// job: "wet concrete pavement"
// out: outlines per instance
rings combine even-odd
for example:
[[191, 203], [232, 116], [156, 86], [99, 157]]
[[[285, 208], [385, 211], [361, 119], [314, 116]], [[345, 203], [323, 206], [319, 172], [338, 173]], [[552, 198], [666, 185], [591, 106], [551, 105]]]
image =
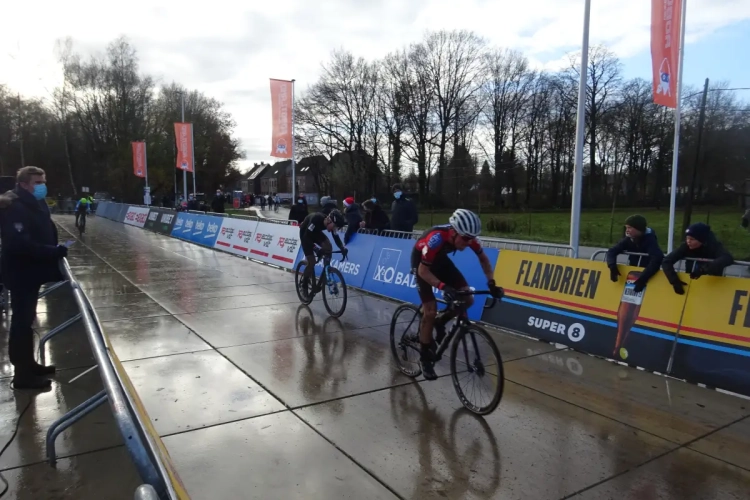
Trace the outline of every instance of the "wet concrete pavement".
[[[591, 358], [566, 349], [501, 332], [493, 332], [505, 360], [506, 389], [497, 411], [483, 419], [463, 411], [448, 376], [433, 382], [402, 377], [394, 365], [388, 343], [388, 326], [396, 304], [351, 291], [347, 310], [341, 319], [329, 318], [319, 298], [308, 307], [299, 305], [290, 273], [106, 220], [92, 217], [84, 240], [71, 247], [69, 263], [97, 310], [105, 330], [131, 378], [193, 499], [279, 498], [538, 499], [718, 499], [747, 498], [750, 479], [750, 401]], [[10, 498], [130, 498], [139, 481], [107, 406], [100, 408], [60, 436], [58, 450], [62, 458], [56, 470], [43, 463], [43, 436], [50, 422], [102, 388], [95, 371], [70, 382], [94, 363], [82, 328], [78, 324], [49, 343], [44, 356], [62, 368], [51, 391], [35, 396], [14, 442], [0, 458], [0, 467], [11, 485]], [[0, 407], [2, 443], [9, 438], [18, 413], [31, 396], [9, 390], [11, 367], [4, 363], [1, 368]], [[39, 303], [40, 334], [76, 313], [69, 292], [58, 289]], [[72, 230], [73, 218], [59, 217], [61, 227]], [[447, 361], [442, 361], [437, 373], [447, 375]]]

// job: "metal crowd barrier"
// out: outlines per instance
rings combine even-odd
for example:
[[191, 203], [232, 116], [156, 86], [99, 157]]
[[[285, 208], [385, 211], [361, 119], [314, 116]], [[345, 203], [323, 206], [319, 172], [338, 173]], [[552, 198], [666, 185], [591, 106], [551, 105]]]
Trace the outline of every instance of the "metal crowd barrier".
[[[748, 270], [750, 267], [750, 262], [735, 260], [732, 265], [724, 268], [722, 276], [729, 277], [748, 277]], [[623, 264], [627, 264], [627, 257], [633, 255], [639, 257], [637, 267], [645, 267], [641, 265], [641, 259], [649, 255], [645, 253], [633, 252], [624, 252], [618, 255], [618, 263]], [[687, 261], [698, 262], [711, 262], [713, 259], [695, 258], [687, 258], [677, 262], [674, 269], [678, 272], [686, 272]], [[591, 259], [593, 261], [598, 260], [605, 261], [606, 250], [598, 250], [592, 254]]]
[[65, 281], [60, 282], [46, 288], [39, 296], [43, 296], [69, 283], [79, 310], [77, 315], [55, 328], [42, 338], [40, 344], [40, 358], [43, 362], [44, 347], [49, 340], [63, 331], [77, 321], [83, 322], [96, 365], [99, 370], [104, 389], [68, 412], [50, 425], [46, 437], [47, 458], [50, 465], [55, 466], [57, 459], [55, 444], [57, 437], [63, 432], [107, 401], [109, 402], [115, 421], [123, 437], [124, 443], [144, 483], [136, 491], [134, 496], [135, 500], [176, 500], [180, 498], [175, 491], [170, 476], [161, 459], [158, 445], [146, 429], [148, 423], [144, 422], [136, 408], [135, 403], [113, 361], [116, 357], [107, 344], [100, 322], [92, 305], [73, 275], [67, 260], [63, 259], [60, 266]]

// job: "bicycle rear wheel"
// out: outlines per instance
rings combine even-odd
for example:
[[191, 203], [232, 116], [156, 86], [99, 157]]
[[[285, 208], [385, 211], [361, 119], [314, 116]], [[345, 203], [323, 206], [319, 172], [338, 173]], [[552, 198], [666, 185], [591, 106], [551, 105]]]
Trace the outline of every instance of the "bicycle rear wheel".
[[421, 322], [421, 314], [418, 308], [411, 304], [403, 304], [396, 309], [392, 318], [390, 328], [390, 343], [393, 356], [400, 371], [405, 375], [412, 378], [417, 377], [422, 373], [419, 361], [420, 357], [419, 331]]
[[295, 272], [295, 286], [298, 297], [301, 303], [307, 305], [311, 303], [313, 299], [312, 288], [313, 290], [315, 279], [314, 274], [304, 291], [303, 288], [302, 281], [307, 264], [304, 259], [297, 264]]
[[[339, 317], [344, 313], [347, 303], [347, 287], [343, 276], [339, 270], [332, 267], [327, 267], [327, 279], [323, 285], [323, 301], [327, 310], [332, 317]], [[336, 306], [339, 300], [341, 301], [340, 306]]]
[[[486, 415], [495, 410], [501, 400], [504, 388], [504, 373], [501, 355], [494, 341], [487, 331], [474, 323], [460, 331], [453, 342], [450, 359], [451, 377], [458, 396], [463, 405], [472, 412], [479, 415]], [[475, 402], [470, 399], [476, 396], [481, 397], [481, 402]]]

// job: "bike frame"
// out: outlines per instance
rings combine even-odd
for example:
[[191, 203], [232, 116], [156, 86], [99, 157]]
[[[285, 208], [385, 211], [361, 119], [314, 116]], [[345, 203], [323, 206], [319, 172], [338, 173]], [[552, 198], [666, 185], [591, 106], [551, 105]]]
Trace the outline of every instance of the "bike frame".
[[[450, 310], [458, 310], [458, 315], [456, 318], [456, 322], [439, 345], [435, 355], [436, 361], [441, 360], [443, 353], [447, 350], [455, 336], [459, 331], [466, 330], [474, 324], [468, 318], [464, 301], [457, 300], [450, 303], [441, 299], [435, 299], [440, 303], [448, 305], [448, 307], [440, 312], [444, 312]], [[482, 292], [458, 293], [461, 295], [489, 295], [489, 292], [481, 291]], [[472, 336], [472, 341], [474, 345], [475, 352], [478, 352], [478, 347], [476, 343], [476, 339]], [[469, 366], [468, 354], [464, 348], [464, 353], [466, 357], [466, 362]], [[486, 307], [492, 307], [497, 299], [493, 298], [491, 305]]]
[[322, 259], [324, 263], [323, 270], [320, 275], [318, 279], [316, 288], [320, 288], [321, 290], [324, 285], [328, 283], [328, 274], [331, 262], [332, 254], [341, 253], [341, 251], [334, 251], [322, 253], [318, 253], [317, 251], [320, 247], [316, 244], [315, 252], [316, 256], [316, 260], [313, 267], [317, 265]]

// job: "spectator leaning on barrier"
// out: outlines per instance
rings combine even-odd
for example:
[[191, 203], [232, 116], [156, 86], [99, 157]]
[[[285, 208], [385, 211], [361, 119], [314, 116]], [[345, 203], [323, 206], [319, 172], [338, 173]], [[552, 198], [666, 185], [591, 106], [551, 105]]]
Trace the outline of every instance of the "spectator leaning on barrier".
[[288, 220], [294, 220], [299, 224], [303, 223], [302, 222], [308, 214], [307, 206], [301, 198], [298, 198], [296, 203], [291, 207], [290, 207]]
[[364, 220], [360, 223], [360, 227], [378, 232], [390, 229], [390, 221], [387, 214], [377, 202], [376, 198], [374, 197], [362, 203], [362, 207], [365, 211]]
[[40, 365], [35, 361], [34, 352], [33, 322], [36, 316], [37, 301], [41, 286], [46, 283], [60, 281], [62, 277], [59, 268], [59, 261], [67, 255], [67, 247], [58, 244], [58, 234], [44, 199], [47, 193], [45, 172], [41, 168], [28, 166], [19, 170], [17, 174], [17, 188], [0, 195], [0, 232], [2, 239], [2, 251], [0, 262], [4, 282], [10, 291], [12, 311], [8, 347], [10, 361], [14, 366], [13, 386], [17, 389], [44, 389], [52, 384], [43, 376], [55, 374], [55, 367]]
[[346, 197], [343, 202], [345, 207], [345, 215], [347, 222], [347, 230], [344, 237], [344, 245], [348, 244], [359, 228], [360, 224], [363, 220], [360, 210], [360, 206], [355, 201], [354, 197]]
[[333, 210], [338, 208], [335, 202], [333, 202], [329, 196], [324, 196], [320, 198], [321, 212], [326, 216]]
[[418, 222], [418, 212], [416, 206], [412, 200], [403, 196], [402, 188], [400, 184], [394, 184], [392, 190], [395, 199], [394, 200], [391, 209], [391, 227], [394, 231], [413, 232], [414, 225]]
[[647, 224], [647, 220], [642, 215], [632, 215], [625, 220], [626, 236], [619, 242], [608, 250], [606, 254], [606, 263], [610, 270], [610, 277], [613, 282], [617, 282], [620, 275], [617, 266], [617, 256], [623, 252], [644, 253], [649, 256], [628, 255], [629, 266], [645, 268], [634, 284], [636, 292], [641, 292], [650, 278], [657, 273], [664, 258], [664, 254], [659, 246], [655, 232]]
[[734, 260], [732, 256], [717, 239], [709, 226], [704, 223], [699, 222], [688, 227], [685, 241], [676, 249], [665, 257], [662, 264], [662, 268], [667, 278], [677, 294], [685, 294], [684, 286], [687, 284], [680, 280], [674, 268], [677, 262], [684, 259], [711, 259], [709, 263], [691, 260], [686, 260], [685, 268], [691, 279], [696, 279], [704, 275], [721, 276], [724, 269], [732, 264]]

